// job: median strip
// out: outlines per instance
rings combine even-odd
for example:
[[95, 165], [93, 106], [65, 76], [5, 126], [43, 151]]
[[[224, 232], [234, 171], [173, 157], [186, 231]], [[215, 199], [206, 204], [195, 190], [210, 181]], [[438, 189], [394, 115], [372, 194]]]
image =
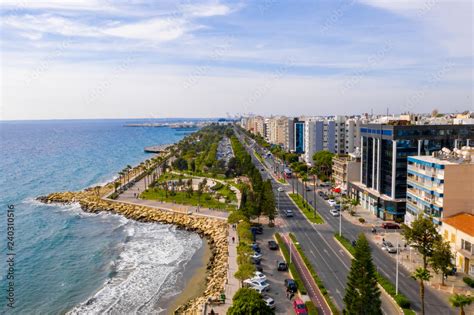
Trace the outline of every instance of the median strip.
[[[396, 295], [396, 290], [393, 284], [386, 278], [378, 272], [376, 272], [377, 281], [382, 289], [389, 295], [390, 295], [397, 304], [402, 309], [404, 314], [409, 315], [413, 315], [417, 314], [410, 308], [410, 302], [408, 298], [404, 295], [400, 293]], [[345, 249], [352, 258], [355, 252], [355, 250], [351, 243], [347, 238], [342, 235], [341, 236], [337, 233], [335, 233], [335, 238], [338, 243]]]
[[324, 224], [324, 220], [317, 212], [314, 208], [314, 207], [310, 205], [298, 194], [294, 193], [289, 193], [291, 194], [288, 194], [290, 198], [293, 202], [300, 210], [311, 223], [320, 224]]

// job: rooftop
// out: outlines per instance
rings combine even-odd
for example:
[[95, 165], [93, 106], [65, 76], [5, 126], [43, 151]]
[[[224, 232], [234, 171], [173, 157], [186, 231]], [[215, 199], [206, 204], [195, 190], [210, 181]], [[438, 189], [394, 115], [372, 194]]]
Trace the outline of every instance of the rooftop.
[[433, 155], [423, 156], [413, 156], [407, 158], [411, 160], [416, 160], [423, 161], [429, 163], [441, 165], [446, 165], [469, 164], [474, 164], [474, 147], [464, 147], [460, 150], [456, 149], [452, 151], [448, 149], [444, 149], [438, 152], [434, 152]]
[[461, 213], [447, 218], [442, 219], [443, 223], [443, 224], [447, 224], [471, 236], [474, 236], [474, 215], [467, 213]]

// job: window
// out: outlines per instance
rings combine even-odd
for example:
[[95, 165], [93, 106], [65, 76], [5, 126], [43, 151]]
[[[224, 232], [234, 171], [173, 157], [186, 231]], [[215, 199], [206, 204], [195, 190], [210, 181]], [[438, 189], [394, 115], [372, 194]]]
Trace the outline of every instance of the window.
[[456, 237], [454, 233], [452, 234], [451, 235], [451, 242], [454, 243], [456, 242]]
[[470, 242], [463, 239], [461, 241], [461, 245], [462, 249], [463, 249], [469, 252], [472, 252], [472, 244]]
[[444, 232], [444, 239], [447, 240], [449, 239], [449, 233], [446, 229]]

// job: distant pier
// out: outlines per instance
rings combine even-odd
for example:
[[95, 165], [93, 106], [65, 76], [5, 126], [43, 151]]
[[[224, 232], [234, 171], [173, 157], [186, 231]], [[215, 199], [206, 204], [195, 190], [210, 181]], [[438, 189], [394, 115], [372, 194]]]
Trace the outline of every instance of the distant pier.
[[164, 152], [167, 148], [171, 146], [171, 144], [164, 144], [166, 145], [149, 146], [144, 148], [144, 151], [147, 153], [154, 153], [156, 154]]

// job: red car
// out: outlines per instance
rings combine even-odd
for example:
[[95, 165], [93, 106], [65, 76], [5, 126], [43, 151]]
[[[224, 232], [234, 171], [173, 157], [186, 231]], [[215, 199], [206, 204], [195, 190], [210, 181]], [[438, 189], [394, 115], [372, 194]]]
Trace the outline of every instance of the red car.
[[308, 311], [304, 302], [299, 298], [295, 298], [295, 299], [293, 302], [293, 308], [295, 312], [295, 314], [300, 315], [307, 315], [308, 313]]
[[386, 222], [382, 223], [382, 228], [387, 229], [400, 229], [400, 226], [398, 224], [390, 222]]

